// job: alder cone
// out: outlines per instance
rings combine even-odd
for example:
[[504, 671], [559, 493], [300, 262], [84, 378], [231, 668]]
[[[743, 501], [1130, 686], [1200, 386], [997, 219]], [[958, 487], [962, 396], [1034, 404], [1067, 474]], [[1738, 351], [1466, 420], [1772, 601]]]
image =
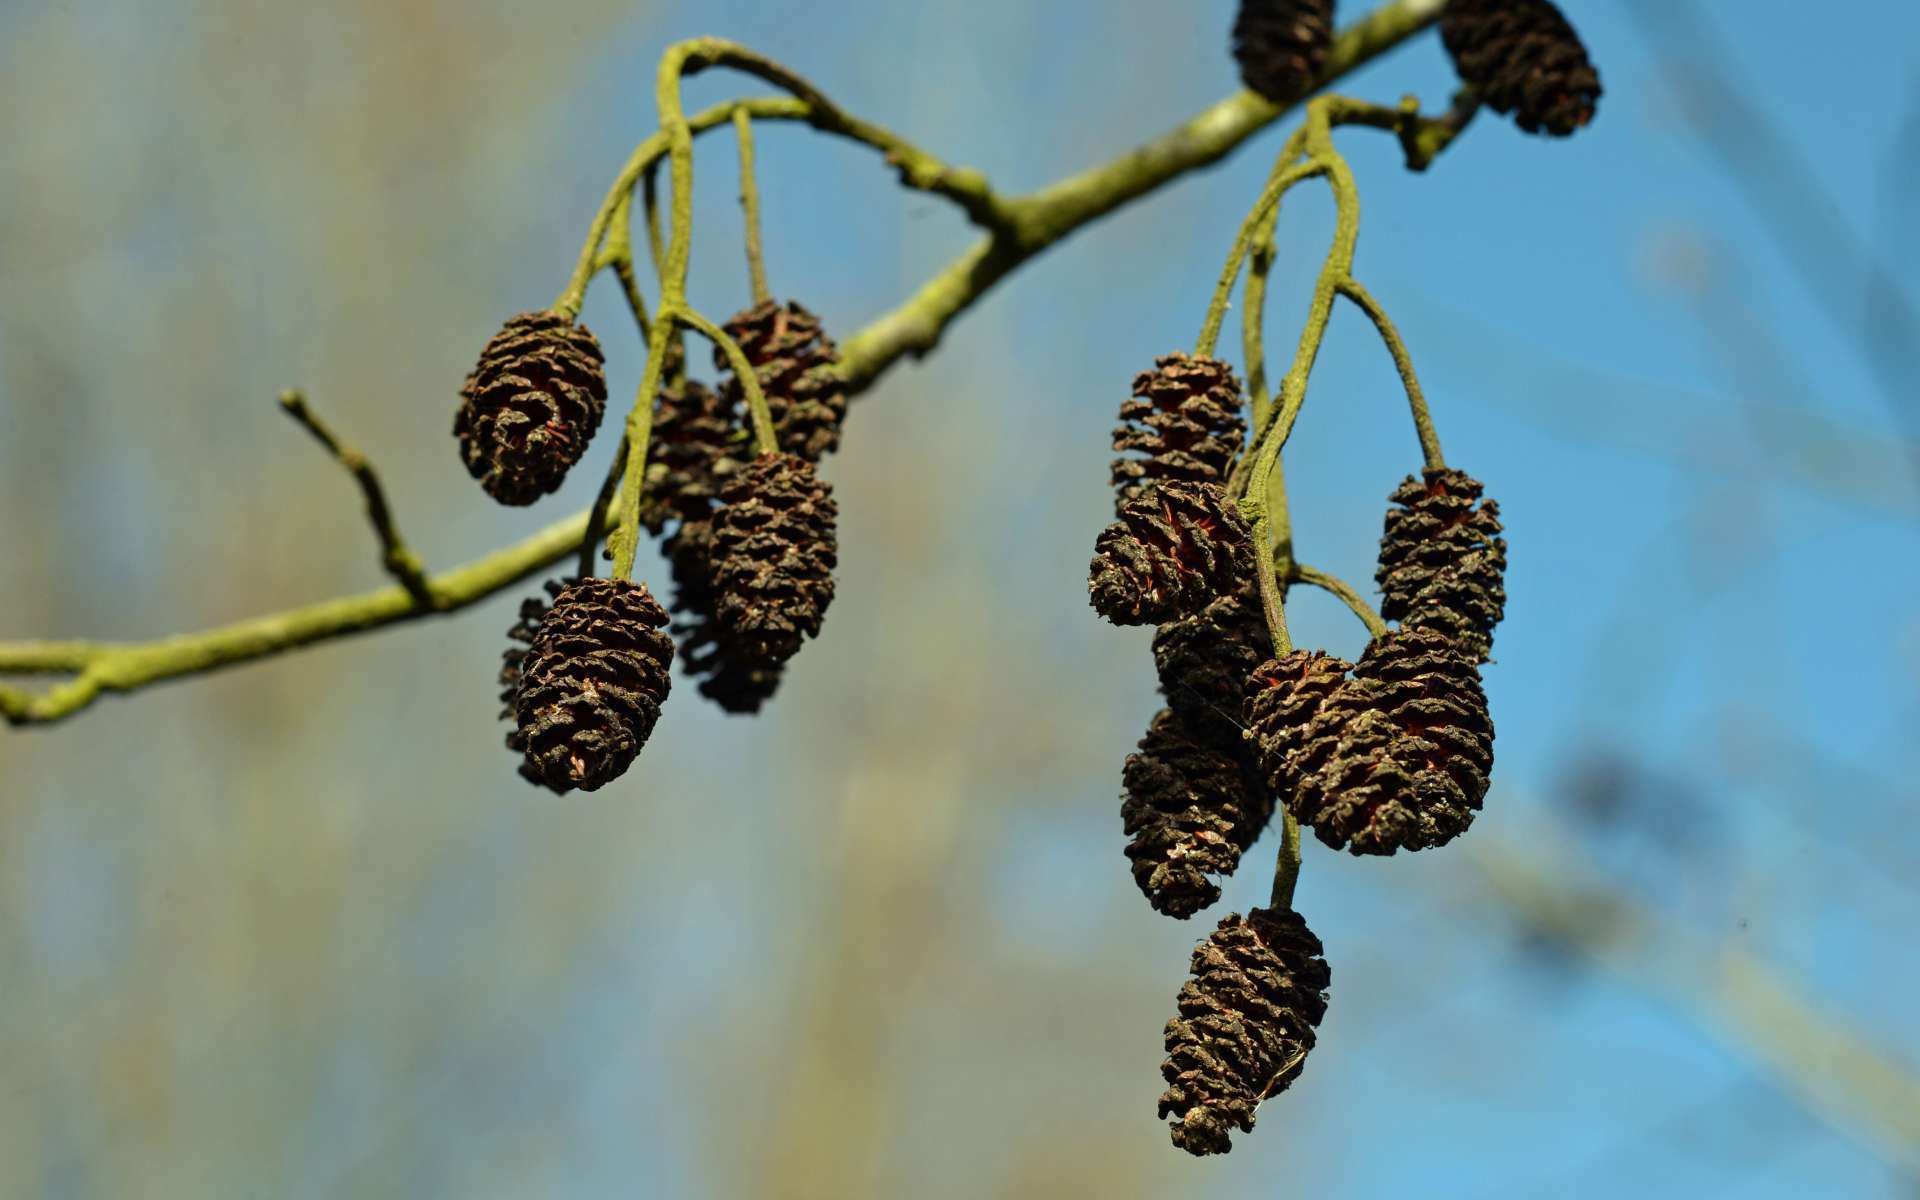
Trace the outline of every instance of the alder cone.
[[1266, 791], [1276, 797], [1291, 797], [1299, 781], [1294, 760], [1323, 706], [1347, 684], [1347, 673], [1353, 666], [1345, 660], [1319, 651], [1295, 650], [1260, 664], [1244, 681], [1243, 723]]
[[1316, 1040], [1316, 1028], [1325, 1015], [1330, 974], [1321, 943], [1298, 914], [1289, 909], [1254, 908], [1244, 917], [1230, 913], [1193, 952], [1190, 977], [1177, 995], [1177, 1016], [1166, 1024], [1162, 1075], [1169, 1086], [1159, 1099], [1159, 1116], [1169, 1118], [1172, 1144], [1197, 1157], [1231, 1151], [1230, 1130], [1252, 1131], [1257, 1104], [1285, 1090], [1297, 1078]]
[[1182, 920], [1218, 901], [1221, 889], [1208, 877], [1228, 877], [1268, 823], [1274, 806], [1239, 754], [1207, 745], [1169, 708], [1157, 713], [1135, 752], [1127, 757], [1123, 773], [1123, 827], [1130, 840], [1125, 852], [1138, 887], [1157, 911]]
[[670, 563], [675, 586], [673, 631], [679, 642], [680, 661], [688, 675], [699, 680], [698, 691], [728, 713], [756, 714], [777, 690], [784, 670], [781, 664], [757, 660], [726, 634], [715, 613], [715, 596], [711, 576], [712, 524], [708, 521], [686, 521], [662, 544]]
[[751, 456], [750, 445], [736, 418], [737, 409], [720, 394], [695, 380], [663, 388], [658, 396], [649, 443], [649, 463], [643, 521], [657, 535], [670, 519], [699, 520], [709, 515], [724, 482], [739, 470], [742, 457]]
[[1511, 113], [1522, 131], [1566, 137], [1591, 122], [1603, 89], [1583, 42], [1557, 6], [1547, 0], [1451, 0], [1441, 19], [1441, 35], [1458, 73], [1497, 113]]
[[[522, 600], [515, 623], [507, 633], [510, 644], [503, 652], [501, 670], [498, 677], [502, 707], [499, 719], [512, 723], [505, 737], [505, 746], [518, 755], [524, 755], [526, 744], [516, 721], [515, 700], [522, 679], [529, 646], [536, 638], [549, 608], [548, 598], [558, 596], [574, 579], [547, 580], [543, 586], [548, 597], [532, 596]], [[522, 760], [519, 774], [537, 785], [542, 781]]]
[[1268, 655], [1269, 635], [1253, 579], [1248, 579], [1238, 590], [1215, 599], [1196, 615], [1159, 626], [1151, 645], [1161, 689], [1168, 705], [1200, 740], [1217, 749], [1242, 750], [1241, 710], [1248, 676]]
[[1159, 624], [1197, 613], [1218, 596], [1236, 589], [1252, 572], [1251, 540], [1245, 523], [1219, 487], [1212, 484], [1172, 483], [1151, 487], [1123, 505], [1119, 520], [1098, 535], [1089, 574], [1090, 603], [1103, 617], [1117, 625]]
[[828, 484], [818, 478], [809, 462], [794, 454], [766, 454], [758, 458], [722, 486], [721, 505], [713, 516], [710, 576], [715, 596], [714, 613], [725, 638], [757, 664], [777, 666], [798, 651], [804, 638], [816, 636], [834, 595], [833, 570], [837, 563], [837, 507]]
[[557, 489], [584, 452], [603, 418], [607, 395], [602, 352], [592, 332], [559, 314], [542, 311], [517, 314], [489, 340], [461, 390], [462, 402], [455, 416], [454, 431], [465, 467], [489, 495], [502, 504], [523, 506]]
[[1373, 641], [1354, 669], [1354, 678], [1322, 702], [1285, 767], [1296, 783], [1286, 798], [1291, 813], [1326, 845], [1358, 855], [1383, 855], [1443, 845], [1467, 830], [1482, 804], [1493, 762], [1493, 728], [1475, 663], [1443, 635], [1428, 629], [1391, 632]]
[[[794, 301], [783, 305], [768, 299], [731, 317], [723, 327], [755, 369], [781, 449], [813, 464], [838, 447], [847, 404], [846, 389], [835, 369], [839, 351], [815, 315]], [[714, 347], [715, 367], [725, 374], [721, 393], [730, 412], [747, 412], [746, 392], [722, 349]]]
[[597, 790], [626, 771], [651, 734], [669, 690], [673, 642], [662, 630], [669, 617], [644, 585], [625, 580], [580, 578], [560, 590], [532, 633], [532, 643], [519, 664], [520, 678], [510, 691], [525, 774], [557, 793]]
[[1383, 592], [1382, 615], [1409, 628], [1428, 628], [1447, 636], [1478, 663], [1488, 661], [1494, 628], [1504, 615], [1506, 554], [1497, 501], [1481, 499], [1484, 486], [1462, 471], [1441, 469], [1424, 471], [1422, 479], [1409, 476], [1389, 497], [1395, 506], [1386, 515], [1375, 579]]
[[1231, 367], [1218, 359], [1175, 353], [1156, 359], [1155, 370], [1139, 373], [1133, 381], [1131, 398], [1122, 403], [1112, 441], [1113, 449], [1131, 457], [1118, 457], [1112, 462], [1111, 475], [1116, 491], [1116, 511], [1152, 484], [1174, 481], [1224, 484], [1232, 459], [1245, 439], [1246, 425], [1241, 412], [1241, 388]]
[[1233, 50], [1244, 85], [1275, 104], [1289, 104], [1311, 93], [1324, 67], [1332, 45], [1335, 0], [1242, 0], [1233, 29]]

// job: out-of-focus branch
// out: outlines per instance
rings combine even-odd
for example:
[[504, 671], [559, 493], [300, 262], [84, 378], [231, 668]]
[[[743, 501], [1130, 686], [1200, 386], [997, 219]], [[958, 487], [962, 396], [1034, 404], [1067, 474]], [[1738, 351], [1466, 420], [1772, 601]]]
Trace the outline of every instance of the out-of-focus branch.
[[1566, 945], [1645, 992], [1682, 1010], [1757, 1065], [1814, 1114], [1884, 1159], [1920, 1177], [1920, 1078], [1900, 1066], [1898, 1053], [1872, 1045], [1810, 999], [1764, 959], [1732, 938], [1716, 946], [1690, 935], [1577, 865], [1574, 856], [1556, 850], [1552, 835], [1530, 832], [1523, 850], [1477, 836], [1463, 840], [1499, 905], [1531, 929]]
[[[1841, 336], [1854, 341], [1881, 385], [1883, 399], [1901, 431], [1911, 437], [1920, 434], [1920, 413], [1913, 390], [1920, 343], [1920, 313], [1897, 275], [1859, 234], [1822, 182], [1824, 176], [1773, 123], [1724, 61], [1726, 41], [1691, 0], [1632, 0], [1648, 45], [1664, 60], [1670, 83], [1680, 92], [1710, 159], [1718, 163], [1759, 217], [1807, 291]], [[1915, 442], [1910, 466], [1920, 474], [1920, 442]], [[1864, 296], [1872, 300], [1872, 321], [1860, 303]]]

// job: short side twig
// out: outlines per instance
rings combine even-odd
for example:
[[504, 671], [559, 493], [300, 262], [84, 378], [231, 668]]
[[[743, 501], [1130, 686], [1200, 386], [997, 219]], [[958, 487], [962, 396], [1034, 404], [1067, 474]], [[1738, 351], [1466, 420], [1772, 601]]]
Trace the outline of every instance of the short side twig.
[[301, 392], [289, 390], [280, 394], [279, 403], [284, 411], [312, 434], [353, 477], [363, 493], [368, 518], [380, 543], [382, 566], [408, 593], [419, 607], [434, 608], [436, 601], [421, 559], [405, 542], [398, 529], [377, 474], [372, 465], [359, 451], [342, 443], [333, 432], [310, 408]]

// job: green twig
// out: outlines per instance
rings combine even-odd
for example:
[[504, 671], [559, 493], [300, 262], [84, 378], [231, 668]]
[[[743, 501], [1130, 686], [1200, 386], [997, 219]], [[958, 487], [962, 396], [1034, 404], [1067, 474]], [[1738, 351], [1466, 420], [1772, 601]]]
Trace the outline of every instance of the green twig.
[[1397, 329], [1383, 308], [1357, 280], [1348, 277], [1337, 284], [1338, 292], [1357, 306], [1369, 317], [1387, 347], [1402, 381], [1427, 468], [1437, 470], [1445, 467], [1441, 444], [1409, 352]]
[[680, 306], [674, 310], [674, 318], [700, 333], [721, 351], [743, 388], [755, 437], [756, 454], [776, 453], [778, 449], [777, 435], [757, 372], [736, 341], [721, 328], [691, 308]]
[[738, 149], [740, 184], [740, 200], [743, 211], [745, 231], [744, 239], [753, 302], [757, 306], [770, 298], [765, 268], [761, 235], [760, 206], [755, 172], [754, 147], [750, 117], [743, 110], [736, 110], [733, 121]]
[[1370, 637], [1379, 638], [1388, 632], [1386, 624], [1378, 614], [1354, 588], [1338, 577], [1295, 561], [1291, 566], [1291, 580], [1319, 588], [1340, 599], [1367, 629]]
[[630, 580], [639, 541], [639, 521], [654, 410], [654, 399], [658, 395], [675, 324], [675, 308], [664, 298], [651, 330], [647, 358], [635, 399], [626, 419], [624, 468], [620, 473], [619, 520], [609, 535], [608, 544], [613, 556], [612, 579]]
[[1270, 899], [1270, 907], [1281, 911], [1291, 910], [1302, 860], [1300, 827], [1293, 814], [1282, 804], [1283, 828], [1282, 843], [1276, 858], [1275, 874]]
[[1225, 265], [1217, 281], [1195, 349], [1196, 356], [1211, 356], [1216, 346], [1232, 290], [1245, 260], [1261, 229], [1270, 221], [1286, 192], [1302, 181], [1325, 173], [1328, 165], [1320, 158], [1296, 165], [1293, 160], [1299, 157], [1302, 138], [1297, 133], [1278, 157], [1260, 196], [1239, 229]]
[[1242, 356], [1250, 407], [1251, 427], [1257, 431], [1264, 426], [1269, 414], [1271, 398], [1267, 381], [1263, 334], [1268, 280], [1275, 255], [1275, 236], [1281, 205], [1275, 204], [1264, 224], [1260, 226], [1252, 243], [1242, 306]]
[[629, 435], [624, 431], [601, 487], [589, 512], [581, 545], [577, 575], [584, 579], [596, 573], [595, 555], [603, 535], [607, 529], [607, 518], [611, 504], [624, 478], [624, 470], [630, 446]]
[[375, 469], [362, 453], [340, 441], [328, 426], [311, 410], [302, 393], [296, 390], [286, 390], [279, 395], [280, 408], [312, 435], [353, 477], [362, 492], [368, 517], [381, 547], [381, 561], [385, 570], [398, 581], [419, 606], [432, 609], [437, 603], [421, 559], [406, 543], [399, 531]]

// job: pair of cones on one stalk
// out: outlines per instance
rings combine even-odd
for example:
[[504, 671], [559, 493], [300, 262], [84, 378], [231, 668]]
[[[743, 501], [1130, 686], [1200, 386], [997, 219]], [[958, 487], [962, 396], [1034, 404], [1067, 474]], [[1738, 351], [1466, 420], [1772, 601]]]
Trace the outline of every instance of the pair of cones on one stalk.
[[[1590, 123], [1602, 90], [1598, 75], [1576, 30], [1551, 0], [1450, 0], [1440, 19], [1441, 35], [1461, 80], [1491, 109], [1511, 116], [1523, 131], [1564, 137]], [[1287, 104], [1306, 97], [1318, 83], [1332, 50], [1335, 0], [1242, 0], [1233, 30], [1233, 50], [1246, 86], [1275, 104]]]

